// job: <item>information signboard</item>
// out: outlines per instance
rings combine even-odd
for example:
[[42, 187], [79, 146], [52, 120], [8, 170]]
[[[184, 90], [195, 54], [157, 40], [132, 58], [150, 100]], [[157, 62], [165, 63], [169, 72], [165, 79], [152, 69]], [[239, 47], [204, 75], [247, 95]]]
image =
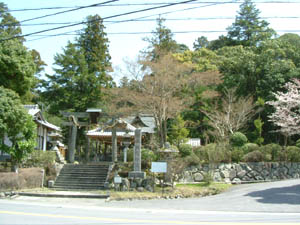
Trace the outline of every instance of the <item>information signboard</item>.
[[166, 173], [167, 171], [167, 162], [152, 162], [151, 167], [151, 172], [156, 173]]

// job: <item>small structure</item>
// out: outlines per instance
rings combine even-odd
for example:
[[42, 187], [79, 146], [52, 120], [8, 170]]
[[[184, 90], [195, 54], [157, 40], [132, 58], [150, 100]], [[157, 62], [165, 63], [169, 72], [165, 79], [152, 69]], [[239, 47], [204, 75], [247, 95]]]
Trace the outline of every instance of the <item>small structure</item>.
[[[100, 146], [104, 143], [105, 147], [103, 156], [101, 160], [110, 161], [116, 162], [117, 160], [118, 147], [123, 147], [124, 155], [123, 161], [126, 162], [127, 160], [127, 150], [130, 145], [134, 143], [134, 133], [136, 129], [141, 129], [141, 139], [142, 143], [144, 143], [151, 139], [155, 131], [155, 120], [153, 116], [148, 114], [139, 114], [135, 116], [130, 116], [125, 118], [113, 119], [111, 120], [105, 125], [89, 131], [87, 133], [87, 137], [93, 141], [96, 142], [96, 146]], [[112, 146], [111, 158], [107, 156], [107, 152], [108, 146]]]
[[106, 156], [107, 150], [107, 146], [110, 145], [112, 146], [111, 159], [111, 161], [116, 162], [117, 160], [118, 146], [123, 146], [124, 148], [124, 161], [127, 161], [127, 150], [129, 145], [133, 143], [134, 139], [134, 132], [136, 128], [124, 120], [122, 119], [113, 119], [107, 124], [105, 126], [94, 129], [87, 132], [87, 137], [92, 140], [97, 142], [104, 143], [105, 147], [104, 152], [104, 159], [108, 160], [107, 154]]
[[57, 140], [61, 137], [60, 133], [61, 131], [60, 127], [54, 125], [48, 122], [47, 122], [38, 106], [39, 105], [24, 105], [24, 108], [28, 110], [28, 114], [30, 114], [33, 118], [33, 119], [37, 126], [37, 144], [36, 149], [46, 151], [46, 150], [50, 150], [53, 146], [51, 142], [55, 139]]
[[201, 139], [199, 138], [189, 138], [187, 142], [185, 143], [191, 145], [193, 147], [200, 147], [201, 145]]
[[[60, 138], [62, 137], [60, 133], [61, 131], [60, 127], [59, 127], [48, 122], [44, 117], [38, 105], [24, 105], [24, 107], [28, 112], [28, 114], [32, 116], [33, 120], [36, 124], [37, 126], [37, 131], [36, 149], [44, 151], [51, 150], [54, 146], [55, 148], [54, 144], [58, 141], [61, 149], [65, 149], [62, 143], [60, 142]], [[10, 158], [10, 155], [0, 151], [0, 160], [5, 160]], [[6, 137], [5, 138], [4, 143], [9, 146], [11, 146], [11, 144], [10, 140]]]
[[147, 139], [149, 140], [151, 137], [155, 132], [156, 127], [155, 122], [155, 118], [150, 114], [138, 114], [135, 116], [131, 116], [124, 118], [124, 120], [132, 125], [137, 128], [140, 128], [143, 136]]

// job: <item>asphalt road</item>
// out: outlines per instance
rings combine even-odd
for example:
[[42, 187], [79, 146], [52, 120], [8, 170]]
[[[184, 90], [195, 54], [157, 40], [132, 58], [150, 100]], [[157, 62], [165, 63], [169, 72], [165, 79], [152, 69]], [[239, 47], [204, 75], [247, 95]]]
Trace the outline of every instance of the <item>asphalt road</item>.
[[49, 224], [53, 225], [68, 224], [149, 224], [193, 224], [210, 225], [231, 224], [235, 225], [242, 224], [300, 224], [300, 180], [290, 180], [270, 183], [244, 185], [236, 186], [223, 194], [201, 198], [169, 200], [128, 201], [110, 202], [106, 202], [100, 199], [63, 199], [28, 197], [21, 197], [12, 200], [4, 199], [0, 199], [0, 225], [20, 225]]

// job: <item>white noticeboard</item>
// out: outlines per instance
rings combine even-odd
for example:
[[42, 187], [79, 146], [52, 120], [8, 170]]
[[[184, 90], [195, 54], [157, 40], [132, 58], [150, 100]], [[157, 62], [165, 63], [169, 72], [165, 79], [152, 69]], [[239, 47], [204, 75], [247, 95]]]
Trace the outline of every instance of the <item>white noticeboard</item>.
[[118, 184], [122, 183], [122, 178], [119, 176], [115, 176], [114, 179], [114, 183]]
[[166, 173], [167, 171], [167, 162], [152, 162], [151, 167], [151, 172], [156, 173]]

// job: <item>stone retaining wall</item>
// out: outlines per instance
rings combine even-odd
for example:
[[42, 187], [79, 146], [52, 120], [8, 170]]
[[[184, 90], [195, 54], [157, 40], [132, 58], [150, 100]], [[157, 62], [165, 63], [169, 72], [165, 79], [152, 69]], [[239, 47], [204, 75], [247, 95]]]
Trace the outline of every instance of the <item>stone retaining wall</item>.
[[220, 182], [233, 183], [237, 184], [240, 183], [252, 182], [265, 181], [269, 181], [300, 178], [300, 163], [266, 162], [260, 162], [258, 163], [242, 163], [222, 164], [224, 163], [216, 164], [206, 164], [188, 167], [178, 178], [179, 182], [187, 183], [192, 182], [199, 182], [204, 180], [207, 174], [212, 177], [214, 181]]

